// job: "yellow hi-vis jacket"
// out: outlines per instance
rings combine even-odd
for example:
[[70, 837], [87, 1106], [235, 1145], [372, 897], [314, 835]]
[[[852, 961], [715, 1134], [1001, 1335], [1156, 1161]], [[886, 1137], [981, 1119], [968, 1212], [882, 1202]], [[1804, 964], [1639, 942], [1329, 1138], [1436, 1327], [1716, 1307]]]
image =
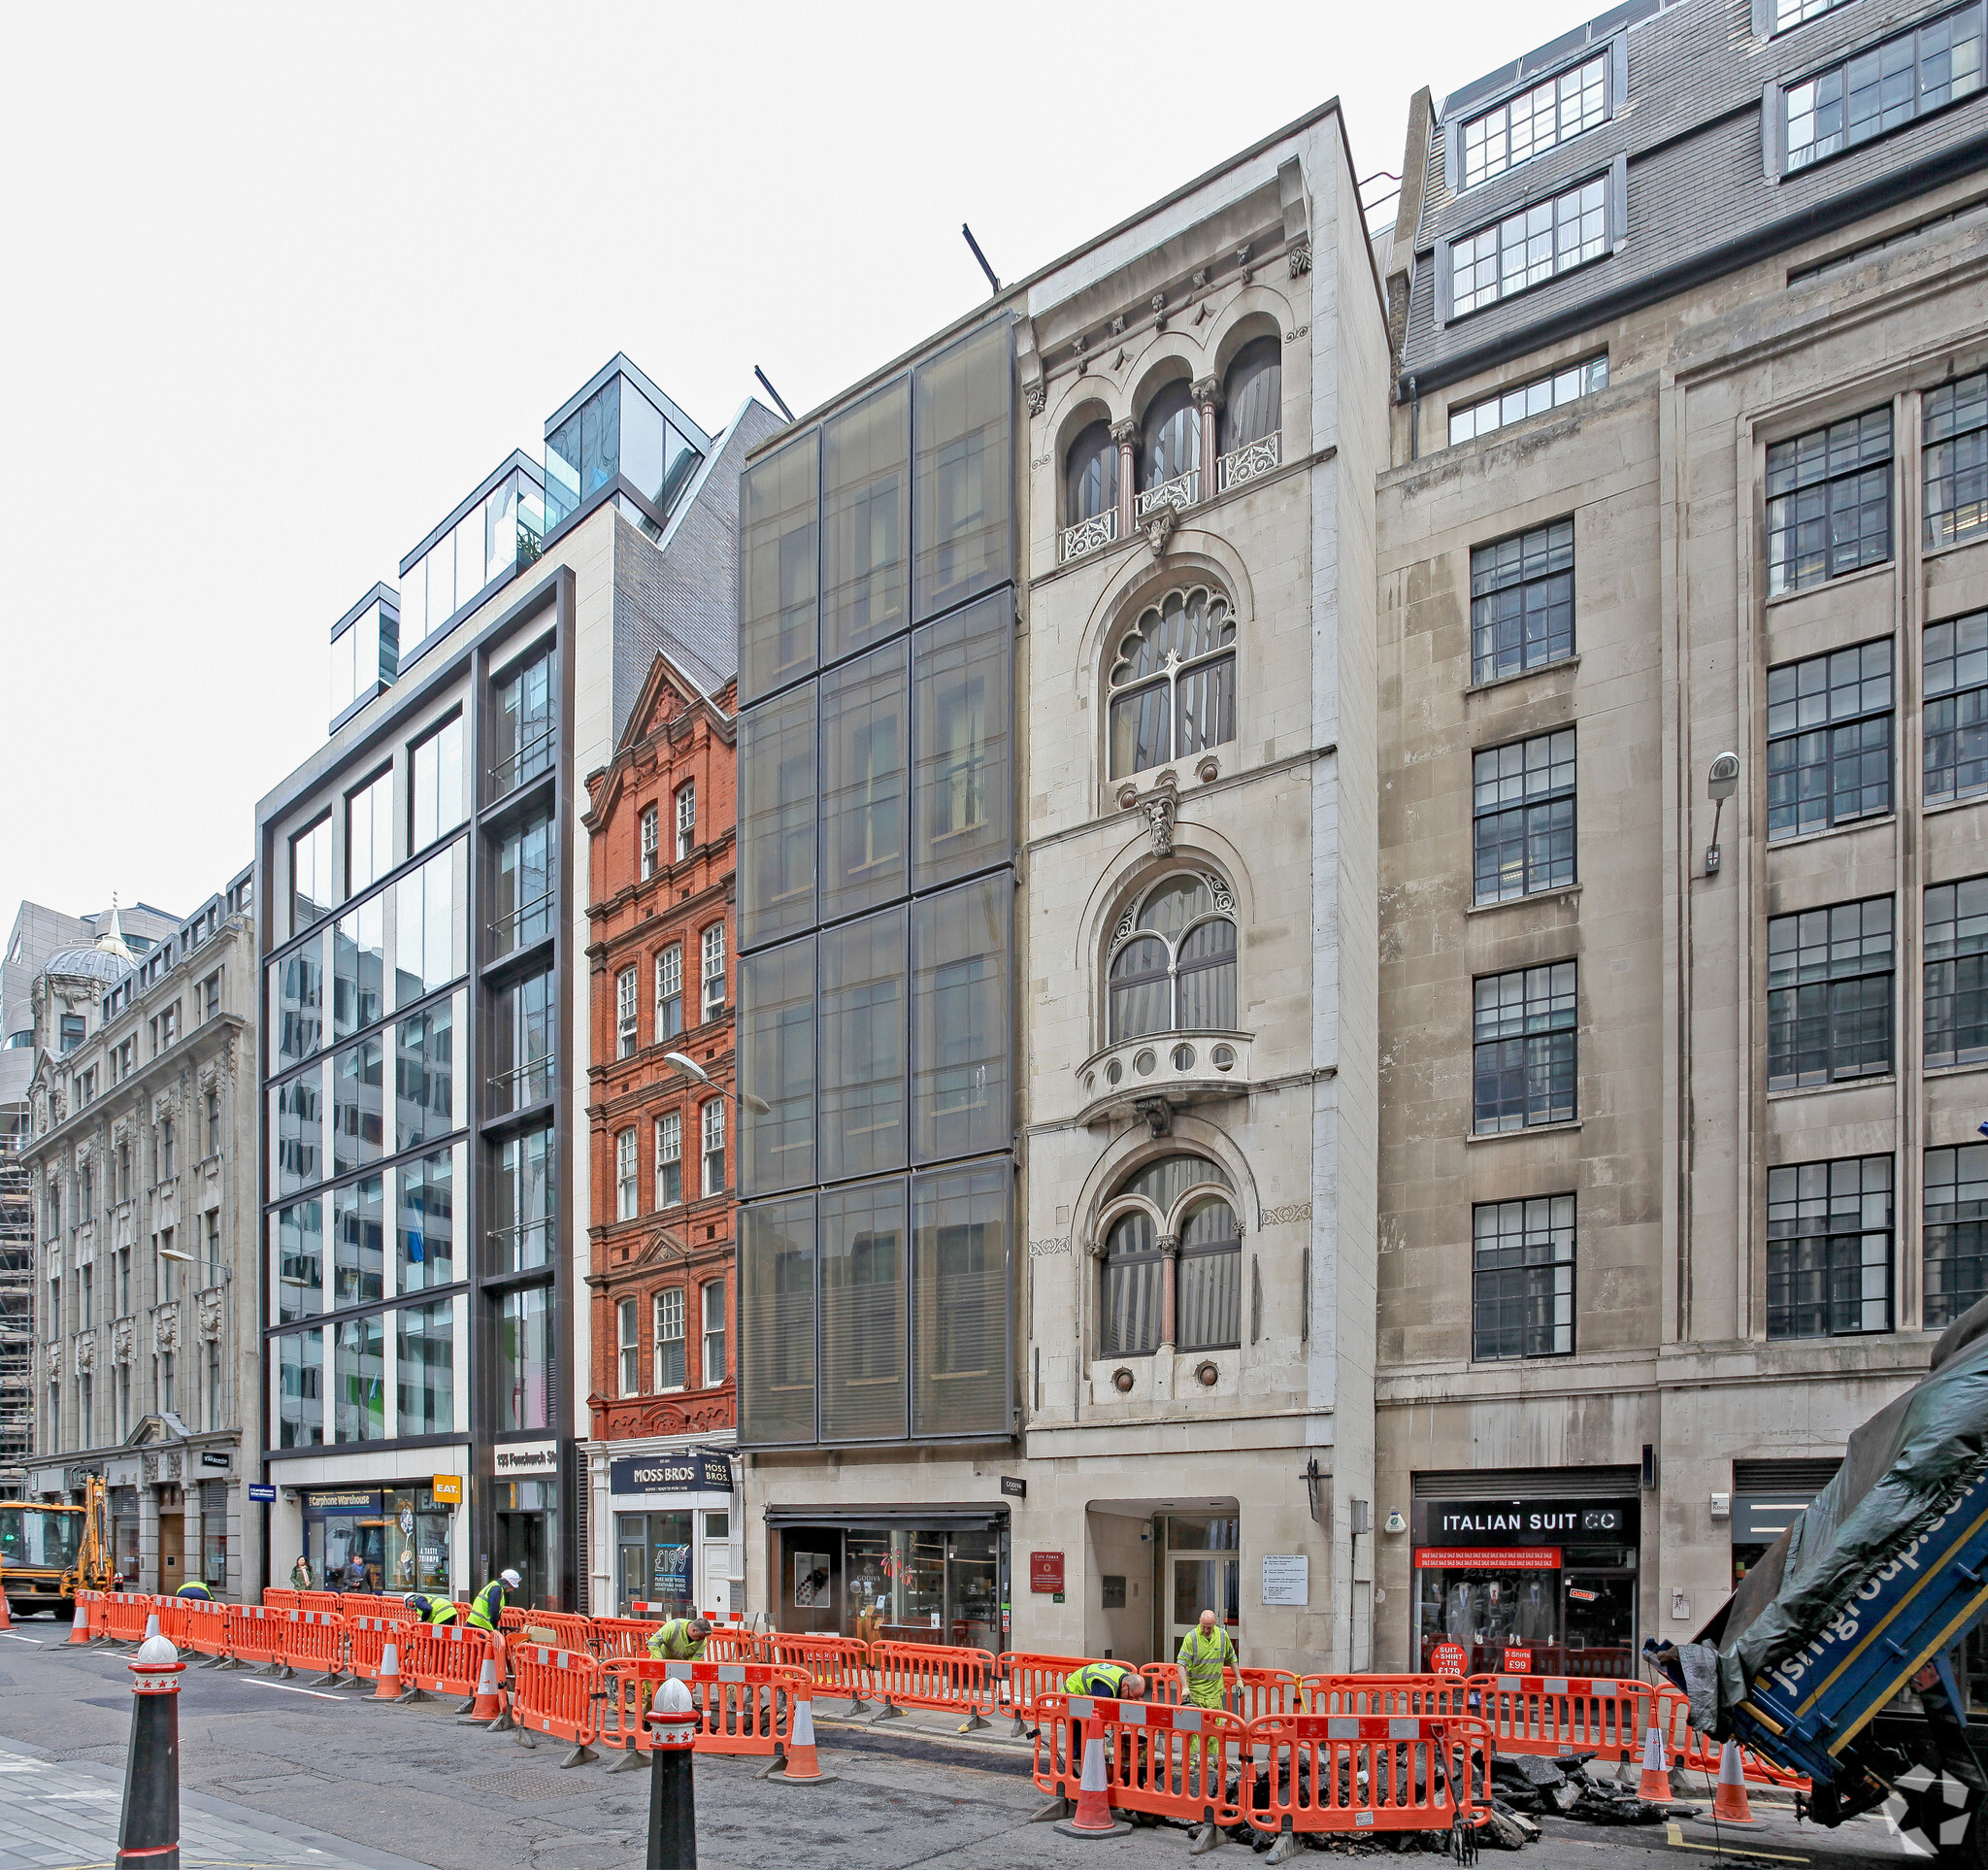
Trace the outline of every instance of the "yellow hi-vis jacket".
[[1223, 1706], [1224, 1669], [1237, 1667], [1237, 1649], [1227, 1630], [1219, 1625], [1206, 1636], [1198, 1623], [1182, 1640], [1176, 1659], [1182, 1670], [1187, 1704], [1216, 1710]]

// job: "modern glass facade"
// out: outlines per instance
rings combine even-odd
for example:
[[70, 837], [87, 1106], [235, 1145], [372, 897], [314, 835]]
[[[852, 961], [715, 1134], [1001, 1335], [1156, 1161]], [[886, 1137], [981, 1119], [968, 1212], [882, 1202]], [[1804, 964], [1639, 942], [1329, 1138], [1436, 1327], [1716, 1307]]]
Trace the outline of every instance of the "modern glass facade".
[[547, 497], [535, 465], [517, 453], [402, 563], [400, 600], [401, 639], [408, 656], [479, 600], [486, 588], [538, 559], [548, 523]]
[[740, 783], [741, 1443], [760, 1446], [1003, 1437], [1011, 1432], [1013, 1056], [1013, 339], [1005, 317], [985, 325], [758, 461], [743, 479]]
[[603, 489], [618, 487], [624, 515], [654, 537], [711, 445], [666, 396], [620, 358], [547, 423], [545, 442], [546, 473], [545, 503], [548, 528], [556, 528]]

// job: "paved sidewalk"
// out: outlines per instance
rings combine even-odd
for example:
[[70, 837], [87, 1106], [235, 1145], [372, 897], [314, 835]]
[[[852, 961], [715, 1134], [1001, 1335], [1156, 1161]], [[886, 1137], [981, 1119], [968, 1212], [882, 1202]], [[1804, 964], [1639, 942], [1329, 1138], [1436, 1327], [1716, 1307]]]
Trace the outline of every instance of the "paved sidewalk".
[[[116, 1857], [123, 1782], [122, 1768], [88, 1761], [45, 1759], [0, 1744], [0, 1870], [109, 1870]], [[181, 1860], [186, 1870], [217, 1865], [233, 1870], [417, 1870], [409, 1859], [366, 1850], [227, 1801], [182, 1791]]]

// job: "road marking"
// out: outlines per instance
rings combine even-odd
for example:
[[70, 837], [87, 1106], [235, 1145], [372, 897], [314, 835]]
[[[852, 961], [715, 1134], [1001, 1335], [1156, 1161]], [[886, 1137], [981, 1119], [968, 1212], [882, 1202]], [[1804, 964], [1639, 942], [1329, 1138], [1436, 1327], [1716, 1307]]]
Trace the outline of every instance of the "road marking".
[[1688, 1842], [1683, 1838], [1679, 1824], [1673, 1820], [1667, 1822], [1669, 1841], [1673, 1847], [1723, 1855], [1786, 1863], [1808, 1864], [1813, 1860], [1806, 1856], [1740, 1850], [1730, 1847]]
[[250, 1677], [248, 1685], [255, 1686], [307, 1695], [316, 1698], [344, 1700], [349, 1698], [328, 1692], [299, 1687], [272, 1681], [262, 1681]]
[[9, 1632], [0, 1632], [0, 1633], [8, 1636], [9, 1640], [20, 1641], [39, 1648], [44, 1646], [37, 1639], [29, 1638]]

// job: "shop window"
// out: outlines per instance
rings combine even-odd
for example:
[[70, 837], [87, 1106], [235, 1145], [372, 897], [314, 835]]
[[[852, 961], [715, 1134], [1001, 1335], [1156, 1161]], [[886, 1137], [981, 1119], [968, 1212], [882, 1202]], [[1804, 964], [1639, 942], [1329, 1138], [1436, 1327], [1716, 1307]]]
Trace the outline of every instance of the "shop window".
[[1168, 878], [1147, 892], [1117, 925], [1108, 963], [1110, 1039], [1112, 1044], [1147, 1034], [1174, 1031], [1235, 1031], [1237, 1018], [1236, 928], [1232, 896], [1219, 877], [1196, 874]]
[[1568, 1354], [1574, 1349], [1574, 1195], [1569, 1194], [1473, 1206], [1473, 1361]]
[[623, 1617], [631, 1616], [637, 1603], [647, 1605], [647, 1617], [661, 1619], [691, 1615], [698, 1607], [693, 1601], [692, 1579], [693, 1528], [690, 1511], [639, 1515], [621, 1514], [614, 1517], [617, 1551], [617, 1608]]
[[1184, 1351], [1227, 1347], [1240, 1342], [1241, 1239], [1229, 1177], [1217, 1164], [1201, 1157], [1176, 1154], [1144, 1166], [1129, 1179], [1108, 1204], [1098, 1356], [1149, 1355], [1165, 1343]]
[[1926, 1151], [1925, 1154], [1924, 1216], [1924, 1323], [1928, 1329], [1939, 1329], [1952, 1322], [1988, 1293], [1988, 1143]]
[[1924, 642], [1924, 751], [1925, 795], [1927, 804], [1969, 798], [1988, 790], [1988, 611], [1983, 611], [1927, 625]]
[[1928, 888], [1925, 894], [1924, 961], [1924, 1062], [1928, 1068], [1988, 1060], [1988, 877], [1976, 877]]
[[1888, 1154], [1802, 1163], [1768, 1170], [1767, 1323], [1770, 1341], [1886, 1332], [1892, 1329], [1893, 1231], [1893, 1163]]
[[1576, 1114], [1577, 1022], [1577, 963], [1568, 961], [1477, 978], [1474, 984], [1474, 1130], [1480, 1134], [1573, 1120]]
[[1892, 898], [1886, 896], [1773, 918], [1768, 922], [1768, 1080], [1771, 1090], [1887, 1073], [1892, 1067], [1894, 920]]
[[1767, 452], [1768, 574], [1771, 596], [1806, 587], [1892, 557], [1892, 409], [1887, 405], [1770, 446]]
[[1507, 901], [1540, 891], [1569, 886], [1575, 882], [1575, 730], [1568, 728], [1474, 753], [1474, 902], [1481, 904]]

